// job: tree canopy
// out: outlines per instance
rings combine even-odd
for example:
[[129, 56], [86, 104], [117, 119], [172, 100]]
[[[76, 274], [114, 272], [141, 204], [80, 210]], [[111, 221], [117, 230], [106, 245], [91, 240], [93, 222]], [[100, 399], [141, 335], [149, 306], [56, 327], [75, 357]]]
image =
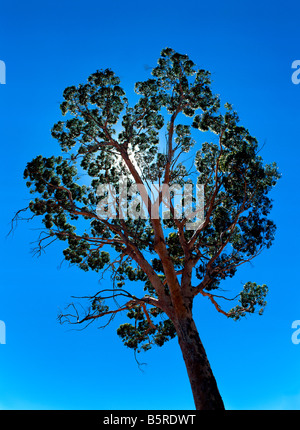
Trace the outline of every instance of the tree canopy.
[[[275, 163], [265, 164], [259, 154], [259, 143], [240, 122], [238, 115], [229, 103], [221, 104], [220, 97], [212, 92], [210, 73], [198, 67], [186, 56], [166, 47], [161, 53], [157, 66], [153, 68], [151, 78], [135, 84], [138, 101], [131, 107], [119, 79], [111, 69], [99, 70], [89, 76], [86, 83], [65, 88], [61, 110], [65, 118], [53, 126], [52, 135], [60, 144], [61, 154], [47, 158], [40, 155], [27, 164], [24, 174], [27, 185], [34, 196], [28, 207], [33, 217], [40, 216], [44, 226], [38, 241], [38, 250], [57, 240], [65, 242], [64, 259], [85, 271], [91, 270], [101, 273], [111, 269], [111, 281], [108, 287], [87, 298], [89, 305], [82, 315], [73, 303], [60, 320], [72, 323], [89, 323], [105, 316], [110, 319], [123, 310], [129, 319], [119, 327], [117, 332], [126, 346], [138, 351], [148, 349], [154, 344], [160, 346], [176, 335], [176, 321], [187, 309], [192, 310], [194, 298], [202, 295], [208, 298], [218, 311], [235, 320], [255, 311], [263, 313], [268, 287], [248, 281], [237, 296], [235, 306], [226, 311], [221, 305], [223, 299], [232, 299], [219, 293], [221, 281], [234, 276], [239, 266], [252, 260], [265, 248], [269, 248], [274, 240], [275, 224], [269, 217], [273, 202], [268, 195], [280, 176]], [[156, 202], [162, 207], [162, 186], [202, 185], [204, 194], [203, 220], [193, 229], [187, 228], [188, 218], [184, 211], [181, 218], [176, 217], [175, 193], [170, 193], [169, 217], [153, 217], [153, 197], [150, 190], [154, 183], [157, 190]], [[141, 197], [135, 207], [140, 216], [131, 217], [127, 205], [133, 204], [137, 195]], [[142, 186], [146, 192], [129, 193], [133, 185]], [[124, 182], [127, 200], [121, 204], [121, 187]], [[97, 210], [101, 204], [107, 209], [107, 216]], [[110, 190], [115, 198], [113, 208], [108, 196]], [[102, 195], [99, 190], [103, 185], [108, 186]]]

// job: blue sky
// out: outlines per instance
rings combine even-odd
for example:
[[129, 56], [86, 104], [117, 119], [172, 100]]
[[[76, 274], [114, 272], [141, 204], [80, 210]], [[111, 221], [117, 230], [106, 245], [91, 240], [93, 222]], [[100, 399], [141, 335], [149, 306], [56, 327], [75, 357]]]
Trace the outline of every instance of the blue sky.
[[132, 93], [134, 82], [148, 78], [162, 48], [168, 46], [189, 56], [198, 66], [212, 72], [213, 90], [238, 111], [241, 121], [262, 144], [261, 154], [266, 162], [277, 161], [283, 176], [272, 193], [274, 204], [272, 216], [278, 227], [275, 244], [222, 286], [227, 289], [237, 288], [249, 280], [268, 284], [269, 290], [267, 309], [262, 317], [254, 315], [239, 322], [227, 320], [203, 297], [195, 306], [195, 319], [227, 409], [300, 409], [300, 346], [292, 343], [292, 321], [300, 319], [299, 250], [298, 216], [300, 208], [298, 178], [300, 147], [300, 86], [292, 83], [292, 61], [300, 59], [299, 26], [300, 4], [295, 1], [187, 1], [153, 1], [144, 3], [135, 1], [28, 1], [7, 1], [0, 7], [0, 59], [6, 63], [6, 85], [0, 85], [0, 133], [2, 158], [1, 179], [1, 252], [0, 319], [6, 324], [6, 345], [0, 345], [0, 409], [193, 409], [194, 405], [186, 373], [176, 339], [161, 349], [153, 349], [139, 359], [148, 364], [139, 369], [132, 352], [123, 346], [115, 331], [122, 319], [116, 318], [110, 327], [100, 331], [95, 324], [83, 331], [71, 331], [69, 326], [59, 325], [56, 319], [59, 309], [70, 303], [70, 295], [82, 295], [99, 289], [99, 276], [61, 265], [61, 246], [48, 247], [46, 254], [37, 259], [29, 253], [40, 223], [20, 223], [13, 236], [6, 238], [10, 221], [16, 211], [27, 205], [30, 198], [22, 176], [25, 164], [38, 154], [48, 155], [57, 154], [58, 146], [50, 135], [51, 126], [61, 118], [59, 108], [64, 87], [82, 82], [97, 69], [111, 67], [121, 78], [122, 84], [128, 94]]

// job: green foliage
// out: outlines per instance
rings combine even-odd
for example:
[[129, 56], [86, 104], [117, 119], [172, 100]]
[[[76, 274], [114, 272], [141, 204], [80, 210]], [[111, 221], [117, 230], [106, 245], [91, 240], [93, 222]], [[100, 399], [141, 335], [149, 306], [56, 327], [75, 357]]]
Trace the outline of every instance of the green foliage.
[[[228, 103], [221, 107], [219, 96], [212, 94], [210, 73], [198, 67], [186, 56], [166, 47], [162, 52], [151, 78], [134, 86], [139, 99], [134, 107], [130, 107], [119, 79], [110, 69], [99, 70], [89, 76], [87, 83], [65, 88], [61, 110], [66, 119], [58, 121], [52, 128], [52, 135], [59, 143], [62, 154], [48, 158], [39, 155], [27, 164], [24, 174], [26, 184], [35, 198], [28, 204], [33, 216], [40, 216], [51, 241], [57, 239], [66, 242], [67, 246], [63, 252], [65, 259], [85, 271], [92, 270], [100, 273], [109, 266], [113, 272], [113, 289], [120, 291], [131, 282], [144, 284], [144, 292], [154, 299], [158, 297], [156, 290], [130, 249], [137, 249], [151, 265], [163, 284], [165, 296], [170, 298], [170, 287], [166, 282], [164, 267], [155, 250], [156, 244], [153, 226], [150, 219], [100, 219], [95, 208], [105, 197], [97, 194], [98, 185], [111, 184], [119, 192], [119, 177], [127, 177], [127, 189], [136, 182], [125, 162], [131, 157], [138, 166], [138, 173], [144, 184], [162, 182], [169, 167], [168, 185], [191, 183], [191, 176], [183, 154], [189, 153], [193, 156], [197, 174], [197, 183], [205, 185], [205, 224], [196, 233], [179, 226], [171, 213], [170, 219], [162, 221], [165, 234], [164, 242], [174, 268], [180, 273], [186, 268], [187, 257], [182, 246], [182, 235], [186, 242], [195, 239], [188, 258], [194, 262], [195, 274], [201, 286], [189, 288], [194, 292], [217, 290], [221, 281], [233, 276], [239, 266], [255, 257], [264, 248], [269, 248], [274, 240], [275, 226], [269, 216], [273, 201], [267, 196], [280, 176], [275, 163], [264, 165], [259, 152], [258, 142], [239, 122], [238, 115]], [[153, 344], [160, 346], [175, 336], [174, 324], [158, 308], [152, 307], [148, 313], [155, 321], [156, 330], [150, 325], [139, 302], [126, 314], [135, 324], [126, 323], [120, 326], [118, 333], [128, 347], [147, 350]], [[240, 294], [240, 304], [229, 312], [230, 317], [237, 319], [259, 306], [264, 307], [267, 287], [248, 282]], [[93, 317], [108, 314], [110, 310], [102, 297], [92, 298]], [[166, 150], [160, 150], [162, 132], [166, 137]]]
[[[176, 336], [175, 328], [172, 322], [168, 319], [161, 321], [156, 324], [156, 330], [150, 326], [143, 313], [138, 307], [127, 313], [128, 318], [135, 320], [135, 325], [129, 323], [121, 324], [117, 331], [117, 333], [123, 341], [124, 345], [137, 351], [137, 352], [146, 351], [150, 349], [154, 345], [161, 347], [168, 341]], [[152, 317], [156, 317], [161, 313], [157, 308], [153, 308], [148, 311]]]
[[268, 292], [268, 289], [266, 285], [259, 286], [255, 283], [247, 282], [244, 287], [240, 295], [239, 302], [240, 304], [233, 308], [229, 312], [229, 316], [235, 320], [237, 320], [246, 315], [246, 313], [254, 313], [257, 306], [261, 306], [258, 312], [261, 316], [266, 305], [266, 301], [264, 300]]

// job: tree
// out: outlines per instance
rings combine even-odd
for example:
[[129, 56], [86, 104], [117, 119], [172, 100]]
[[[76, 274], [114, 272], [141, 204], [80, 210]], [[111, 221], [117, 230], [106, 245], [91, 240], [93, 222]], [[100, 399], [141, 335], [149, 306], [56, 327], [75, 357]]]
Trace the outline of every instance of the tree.
[[[21, 218], [21, 213], [29, 209], [32, 217], [41, 216], [44, 227], [38, 241], [37, 252], [57, 240], [65, 241], [64, 258], [84, 271], [102, 272], [111, 269], [111, 286], [87, 298], [89, 304], [82, 315], [73, 303], [59, 320], [75, 324], [88, 324], [106, 316], [109, 322], [117, 313], [126, 312], [128, 320], [116, 330], [125, 345], [137, 352], [159, 346], [177, 336], [187, 371], [197, 409], [223, 409], [224, 405], [193, 318], [195, 297], [203, 296], [209, 299], [217, 311], [234, 320], [256, 311], [263, 313], [268, 286], [248, 282], [236, 297], [237, 305], [225, 311], [220, 300], [234, 300], [217, 293], [223, 280], [234, 276], [239, 266], [252, 260], [265, 248], [269, 248], [274, 238], [275, 225], [268, 217], [273, 201], [267, 196], [279, 177], [276, 164], [264, 165], [259, 153], [258, 142], [239, 122], [238, 115], [228, 103], [222, 107], [218, 96], [211, 92], [210, 73], [197, 67], [187, 56], [166, 47], [162, 52], [150, 79], [135, 84], [135, 92], [140, 98], [131, 108], [118, 78], [110, 69], [99, 70], [89, 76], [86, 84], [65, 88], [61, 110], [67, 120], [56, 122], [51, 134], [60, 143], [61, 155], [46, 158], [40, 155], [27, 164], [24, 174], [28, 186], [35, 197], [28, 206], [17, 213], [15, 219]], [[194, 199], [176, 192], [193, 183], [203, 192], [204, 201], [200, 211]], [[191, 156], [194, 161], [193, 173], [188, 167]], [[164, 205], [167, 216], [160, 211]], [[184, 210], [178, 217], [178, 207]]]

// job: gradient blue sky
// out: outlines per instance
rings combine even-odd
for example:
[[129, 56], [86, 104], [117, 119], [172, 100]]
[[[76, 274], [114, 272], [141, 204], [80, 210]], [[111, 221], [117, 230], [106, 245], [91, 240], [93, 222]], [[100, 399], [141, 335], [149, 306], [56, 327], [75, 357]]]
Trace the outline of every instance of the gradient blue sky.
[[263, 147], [261, 154], [266, 162], [277, 161], [283, 176], [272, 195], [275, 201], [272, 216], [278, 227], [275, 244], [251, 264], [239, 271], [234, 279], [222, 286], [227, 289], [237, 289], [248, 280], [267, 284], [270, 289], [267, 308], [262, 318], [255, 315], [238, 322], [228, 320], [203, 298], [194, 306], [197, 324], [226, 406], [230, 409], [300, 409], [300, 346], [292, 343], [292, 321], [300, 319], [299, 258], [299, 190], [300, 86], [292, 83], [292, 61], [300, 59], [299, 21], [300, 5], [295, 1], [177, 1], [67, 1], [12, 1], [1, 4], [0, 19], [0, 59], [5, 61], [7, 69], [6, 85], [0, 85], [1, 193], [1, 254], [0, 319], [6, 323], [6, 345], [0, 345], [0, 409], [193, 409], [194, 405], [186, 373], [176, 339], [161, 349], [153, 349], [139, 359], [147, 364], [139, 370], [131, 350], [125, 349], [114, 331], [121, 320], [116, 318], [110, 327], [100, 331], [95, 324], [83, 331], [69, 331], [70, 327], [59, 325], [56, 319], [59, 309], [70, 303], [70, 295], [83, 295], [99, 289], [98, 276], [62, 264], [61, 246], [53, 246], [40, 258], [33, 257], [30, 252], [39, 224], [20, 223], [13, 236], [6, 238], [11, 218], [18, 209], [26, 206], [30, 198], [22, 176], [25, 164], [38, 154], [48, 155], [57, 154], [58, 146], [49, 134], [53, 123], [61, 119], [59, 107], [64, 87], [85, 81], [88, 75], [97, 69], [111, 67], [121, 78], [123, 86], [130, 95], [135, 81], [148, 78], [150, 72], [145, 66], [154, 66], [162, 48], [168, 46], [187, 55], [201, 67], [212, 72], [213, 91], [220, 94], [221, 100], [230, 102], [239, 113], [241, 121], [260, 142]]

